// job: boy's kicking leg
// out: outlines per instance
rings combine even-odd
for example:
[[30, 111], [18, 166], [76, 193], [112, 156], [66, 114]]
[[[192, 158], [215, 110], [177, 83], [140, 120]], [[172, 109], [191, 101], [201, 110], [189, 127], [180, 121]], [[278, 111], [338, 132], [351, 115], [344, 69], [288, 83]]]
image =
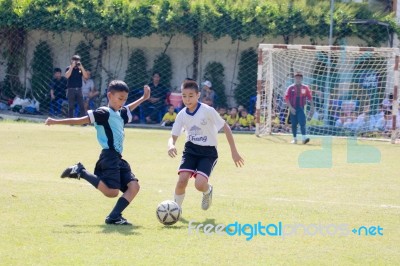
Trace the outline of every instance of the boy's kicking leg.
[[[124, 193], [118, 200], [114, 208], [106, 219], [105, 222], [108, 224], [131, 225], [126, 219], [122, 217], [122, 212], [130, 203], [137, 194], [140, 188], [138, 181], [135, 177], [131, 170], [129, 166], [124, 162], [122, 166], [121, 180], [123, 184], [123, 188], [122, 190]], [[108, 187], [98, 176], [87, 171], [81, 163], [77, 163], [77, 164], [67, 168], [61, 175], [62, 178], [66, 178], [66, 177], [79, 179], [81, 178], [87, 181], [100, 191], [106, 196], [112, 198], [117, 197], [119, 193], [119, 189], [113, 188]]]
[[110, 188], [95, 175], [86, 170], [84, 166], [80, 163], [80, 162], [75, 165], [71, 166], [64, 170], [65, 171], [61, 174], [61, 178], [67, 178], [65, 177], [79, 179], [81, 178], [86, 180], [87, 181], [106, 196], [111, 198], [113, 197], [117, 197], [119, 193], [119, 189], [116, 189]]

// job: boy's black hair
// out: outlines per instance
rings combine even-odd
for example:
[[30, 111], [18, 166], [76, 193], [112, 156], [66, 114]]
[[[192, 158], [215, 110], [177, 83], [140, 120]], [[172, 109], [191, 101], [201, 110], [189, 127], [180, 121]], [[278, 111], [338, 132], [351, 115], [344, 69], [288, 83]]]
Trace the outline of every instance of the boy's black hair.
[[61, 72], [63, 71], [59, 68], [54, 68], [53, 74], [54, 73]]
[[107, 91], [110, 92], [125, 92], [129, 93], [129, 89], [127, 85], [124, 81], [120, 80], [114, 80], [112, 81], [111, 81], [108, 87]]
[[176, 107], [172, 104], [168, 104], [168, 110], [170, 107], [174, 107], [174, 108]]
[[189, 81], [185, 81], [183, 84], [183, 87], [181, 88], [186, 89], [192, 89], [196, 91], [196, 93], [199, 92], [199, 88], [197, 82], [190, 80]]
[[155, 71], [152, 73], [152, 77], [157, 74], [158, 74], [159, 77], [162, 77], [160, 73], [161, 72]]

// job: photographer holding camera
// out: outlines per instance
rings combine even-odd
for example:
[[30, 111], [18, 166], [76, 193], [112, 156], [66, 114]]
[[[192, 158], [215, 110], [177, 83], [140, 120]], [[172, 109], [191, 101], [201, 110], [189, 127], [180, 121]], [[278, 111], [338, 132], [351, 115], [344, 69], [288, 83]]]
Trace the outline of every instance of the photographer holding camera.
[[65, 75], [68, 81], [67, 86], [67, 96], [69, 108], [68, 109], [68, 117], [74, 117], [74, 113], [75, 103], [77, 102], [79, 106], [80, 112], [80, 116], [85, 116], [84, 107], [83, 97], [82, 90], [82, 78], [88, 79], [88, 75], [80, 61], [81, 59], [79, 55], [74, 55], [71, 59], [71, 64], [67, 67]]

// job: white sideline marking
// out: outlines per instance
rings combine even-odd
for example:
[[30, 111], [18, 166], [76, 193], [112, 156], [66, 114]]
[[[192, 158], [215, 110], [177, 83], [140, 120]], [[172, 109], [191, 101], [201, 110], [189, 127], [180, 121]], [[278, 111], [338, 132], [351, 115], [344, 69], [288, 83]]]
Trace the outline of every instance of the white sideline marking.
[[385, 208], [391, 208], [400, 209], [400, 206], [394, 205], [381, 204], [381, 205], [366, 204], [356, 203], [346, 203], [342, 202], [326, 201], [305, 200], [299, 199], [279, 198], [270, 198], [273, 200], [277, 201], [296, 202], [316, 203], [329, 204], [349, 205], [362, 206], [368, 207]]

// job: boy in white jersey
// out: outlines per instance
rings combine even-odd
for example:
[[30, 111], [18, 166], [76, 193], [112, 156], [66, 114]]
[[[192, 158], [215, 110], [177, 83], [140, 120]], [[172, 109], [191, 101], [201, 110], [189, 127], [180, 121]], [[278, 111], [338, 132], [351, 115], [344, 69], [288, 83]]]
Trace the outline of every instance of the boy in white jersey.
[[203, 210], [207, 210], [211, 206], [213, 188], [208, 182], [209, 177], [217, 161], [218, 155], [216, 148], [218, 131], [223, 128], [227, 139], [230, 146], [232, 158], [237, 167], [243, 165], [244, 161], [237, 151], [231, 130], [215, 109], [198, 101], [200, 96], [198, 86], [196, 82], [190, 80], [185, 82], [182, 87], [182, 97], [185, 107], [178, 114], [172, 129], [172, 135], [168, 142], [168, 154], [171, 158], [177, 156], [177, 151], [175, 145], [178, 137], [184, 128], [187, 136], [181, 163], [178, 171], [179, 177], [175, 190], [174, 200], [181, 207], [183, 202], [187, 185], [190, 178], [195, 176], [195, 188], [203, 193], [203, 197], [201, 206]]

